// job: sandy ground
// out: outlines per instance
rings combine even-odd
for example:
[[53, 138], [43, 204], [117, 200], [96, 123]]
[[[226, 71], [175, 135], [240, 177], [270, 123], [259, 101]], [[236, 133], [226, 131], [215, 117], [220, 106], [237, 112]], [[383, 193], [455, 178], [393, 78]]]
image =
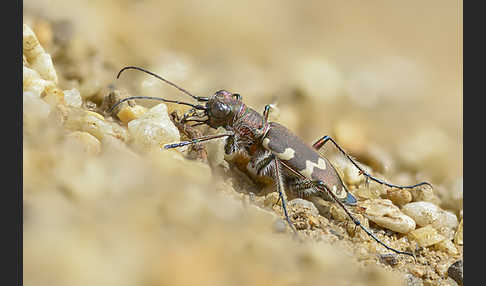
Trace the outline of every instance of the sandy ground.
[[[46, 53], [50, 55], [58, 77], [56, 85], [60, 90], [78, 90], [82, 100], [80, 108], [70, 108], [65, 91], [62, 100], [42, 93], [47, 112], [27, 107], [24, 93], [23, 152], [24, 247], [24, 285], [231, 285], [457, 285], [447, 272], [450, 265], [461, 259], [463, 245], [455, 240], [457, 225], [442, 234], [454, 247], [421, 246], [407, 234], [401, 234], [379, 226], [361, 214], [360, 218], [382, 240], [393, 247], [416, 253], [417, 261], [409, 257], [392, 255], [351, 224], [332, 203], [314, 201], [314, 205], [298, 200], [289, 203], [290, 216], [298, 229], [298, 237], [282, 222], [282, 211], [275, 194], [242, 172], [230, 158], [223, 159], [223, 141], [207, 144], [208, 161], [187, 159], [187, 152], [171, 151], [142, 152], [134, 143], [126, 124], [103, 112], [107, 93], [115, 90], [131, 95], [150, 95], [173, 99], [190, 100], [175, 90], [144, 74], [131, 71], [116, 80], [116, 73], [125, 65], [143, 66], [175, 82], [197, 95], [206, 96], [222, 88], [241, 94], [248, 105], [259, 111], [268, 103], [277, 105], [270, 118], [283, 124], [310, 143], [324, 135], [331, 135], [345, 149], [379, 177], [398, 184], [412, 184], [426, 180], [434, 185], [433, 191], [411, 191], [411, 202], [428, 201], [453, 214], [462, 227], [462, 20], [461, 1], [414, 1], [401, 4], [380, 1], [365, 5], [354, 1], [344, 4], [315, 1], [306, 4], [250, 1], [239, 3], [189, 1], [171, 2], [145, 1], [24, 1], [24, 23], [31, 27]], [[349, 187], [362, 203], [368, 199], [391, 199], [401, 208], [400, 202], [383, 187], [358, 181]], [[73, 123], [78, 113], [88, 110], [96, 113], [112, 128], [109, 135]], [[330, 149], [328, 155], [341, 170], [346, 182], [352, 183], [353, 176], [346, 173], [347, 163]], [[138, 102], [149, 109], [155, 102]], [[168, 111], [183, 109], [169, 104]], [[214, 132], [202, 127], [200, 133]]]

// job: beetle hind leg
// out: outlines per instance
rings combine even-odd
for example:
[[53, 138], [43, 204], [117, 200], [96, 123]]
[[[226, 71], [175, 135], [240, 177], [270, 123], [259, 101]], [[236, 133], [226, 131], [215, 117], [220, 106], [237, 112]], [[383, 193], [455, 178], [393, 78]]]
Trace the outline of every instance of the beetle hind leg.
[[423, 182], [413, 185], [397, 185], [389, 183], [372, 176], [361, 168], [330, 136], [324, 136], [316, 141], [312, 146], [315, 150], [319, 151], [327, 142], [331, 141], [336, 148], [359, 170], [360, 174], [364, 175], [368, 181], [368, 179], [375, 181], [380, 184], [385, 185], [392, 188], [407, 189], [412, 189], [419, 186], [426, 185], [432, 188], [431, 184], [427, 182]]

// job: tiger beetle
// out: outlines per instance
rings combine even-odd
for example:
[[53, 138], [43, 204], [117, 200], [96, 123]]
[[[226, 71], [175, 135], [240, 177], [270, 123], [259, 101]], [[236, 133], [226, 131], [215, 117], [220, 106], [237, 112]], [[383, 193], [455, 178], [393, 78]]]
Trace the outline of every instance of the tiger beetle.
[[401, 189], [411, 189], [424, 185], [432, 186], [427, 182], [423, 182], [413, 185], [396, 185], [388, 183], [372, 176], [366, 172], [329, 136], [324, 136], [310, 146], [285, 127], [278, 123], [268, 121], [271, 105], [266, 105], [262, 114], [244, 104], [241, 95], [224, 90], [219, 90], [209, 97], [196, 96], [175, 84], [143, 68], [132, 66], [127, 66], [120, 70], [117, 76], [117, 80], [123, 71], [130, 69], [138, 70], [151, 75], [174, 87], [196, 100], [197, 104], [155, 97], [141, 96], [128, 97], [119, 101], [110, 108], [109, 113], [117, 106], [125, 101], [137, 99], [148, 99], [190, 106], [191, 108], [182, 118], [183, 122], [196, 122], [190, 126], [207, 125], [215, 129], [223, 127], [226, 133], [204, 136], [187, 141], [164, 145], [165, 150], [222, 138], [226, 138], [225, 153], [229, 155], [237, 152], [249, 159], [247, 169], [256, 176], [265, 176], [273, 179], [281, 202], [285, 218], [291, 229], [296, 233], [296, 229], [289, 218], [284, 195], [284, 189], [298, 197], [317, 195], [328, 201], [334, 201], [342, 208], [352, 221], [376, 241], [387, 249], [398, 254], [410, 255], [415, 259], [414, 254], [392, 248], [380, 240], [357, 219], [351, 213], [345, 205], [353, 206], [357, 204], [357, 200], [347, 189], [334, 167], [320, 152], [327, 142], [331, 142], [367, 179], [389, 187]]

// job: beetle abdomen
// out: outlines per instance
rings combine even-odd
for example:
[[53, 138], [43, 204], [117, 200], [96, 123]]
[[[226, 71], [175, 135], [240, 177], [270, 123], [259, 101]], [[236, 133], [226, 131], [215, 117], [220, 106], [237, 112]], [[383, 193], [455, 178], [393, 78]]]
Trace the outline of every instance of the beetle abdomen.
[[356, 199], [348, 192], [343, 183], [336, 170], [327, 159], [320, 156], [318, 152], [304, 142], [285, 127], [275, 122], [271, 122], [270, 127], [266, 135], [263, 139], [262, 144], [264, 148], [270, 151], [288, 166], [294, 170], [297, 171], [307, 178], [314, 181], [322, 181], [328, 189], [334, 193], [338, 199], [346, 203], [351, 204], [356, 203]]

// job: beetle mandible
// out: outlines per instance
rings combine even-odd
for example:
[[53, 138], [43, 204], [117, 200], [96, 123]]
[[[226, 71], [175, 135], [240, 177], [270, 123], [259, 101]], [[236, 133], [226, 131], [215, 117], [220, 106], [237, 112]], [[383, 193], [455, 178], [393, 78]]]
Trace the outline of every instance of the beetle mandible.
[[305, 197], [311, 195], [317, 195], [327, 200], [333, 201], [340, 205], [353, 222], [362, 229], [376, 241], [387, 249], [399, 254], [404, 254], [416, 257], [411, 253], [397, 250], [388, 246], [380, 240], [354, 217], [345, 205], [356, 205], [357, 200], [348, 190], [334, 167], [319, 151], [326, 143], [330, 142], [368, 179], [389, 187], [402, 189], [407, 188], [413, 188], [424, 185], [432, 186], [426, 182], [405, 186], [391, 184], [376, 178], [367, 173], [329, 136], [324, 136], [310, 146], [284, 126], [275, 122], [268, 121], [271, 105], [266, 105], [262, 114], [244, 104], [241, 95], [224, 90], [220, 90], [208, 97], [194, 96], [186, 90], [154, 73], [136, 66], [127, 66], [120, 70], [117, 76], [118, 79], [122, 72], [128, 69], [135, 69], [149, 74], [176, 88], [204, 105], [166, 99], [158, 97], [138, 96], [129, 97], [119, 101], [110, 108], [109, 113], [117, 106], [125, 101], [137, 99], [149, 99], [189, 106], [192, 108], [181, 118], [185, 122], [197, 122], [192, 126], [207, 125], [213, 128], [223, 127], [227, 132], [220, 134], [204, 136], [187, 141], [164, 145], [164, 149], [170, 149], [226, 137], [225, 154], [230, 154], [238, 152], [249, 159], [248, 170], [258, 176], [272, 177], [275, 182], [286, 220], [293, 231], [297, 232], [288, 216], [284, 191], [290, 192], [299, 197]]

